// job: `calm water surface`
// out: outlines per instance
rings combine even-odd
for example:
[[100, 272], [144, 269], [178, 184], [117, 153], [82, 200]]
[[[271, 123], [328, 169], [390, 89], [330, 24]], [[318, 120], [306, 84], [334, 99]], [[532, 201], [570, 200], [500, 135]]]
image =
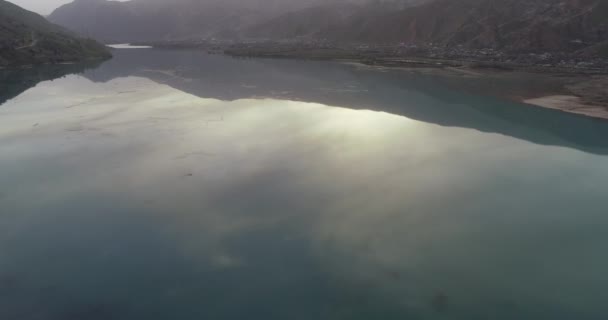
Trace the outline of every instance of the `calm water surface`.
[[99, 66], [70, 66], [2, 72], [0, 119], [0, 320], [237, 319], [605, 319], [608, 282], [608, 123], [515, 103], [503, 98], [529, 90], [549, 90], [552, 84], [539, 82], [535, 77], [495, 80], [390, 71], [382, 72], [334, 63], [268, 60], [240, 60], [196, 52], [155, 50], [116, 50], [114, 59]]

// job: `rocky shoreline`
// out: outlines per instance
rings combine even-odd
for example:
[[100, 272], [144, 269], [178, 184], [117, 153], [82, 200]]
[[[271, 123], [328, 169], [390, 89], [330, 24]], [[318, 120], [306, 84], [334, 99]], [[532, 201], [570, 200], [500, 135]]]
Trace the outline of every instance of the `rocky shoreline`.
[[584, 56], [568, 53], [552, 53], [548, 52], [536, 53], [531, 52], [523, 53], [506, 52], [494, 49], [468, 49], [461, 46], [451, 47], [442, 47], [430, 45], [416, 45], [394, 44], [379, 45], [365, 44], [340, 44], [321, 42], [278, 41], [242, 41], [220, 40], [200, 40], [198, 41], [165, 41], [132, 43], [131, 45], [141, 45], [159, 48], [184, 49], [201, 49], [213, 54], [224, 54], [237, 57], [282, 58], [316, 60], [352, 60], [371, 65], [402, 67], [459, 67], [488, 68], [506, 70], [522, 70], [536, 72], [561, 73], [608, 74], [608, 57], [596, 56]]

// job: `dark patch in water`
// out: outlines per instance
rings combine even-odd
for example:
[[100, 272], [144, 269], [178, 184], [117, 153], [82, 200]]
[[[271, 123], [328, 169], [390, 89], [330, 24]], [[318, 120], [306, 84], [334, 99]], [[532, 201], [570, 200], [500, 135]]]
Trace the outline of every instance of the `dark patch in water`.
[[443, 292], [438, 292], [432, 297], [431, 302], [431, 307], [437, 312], [444, 312], [447, 310], [449, 303], [449, 297]]
[[398, 271], [389, 271], [389, 273], [388, 274], [391, 279], [396, 280], [401, 280], [402, 276], [400, 272]]
[[513, 310], [518, 310], [519, 308], [519, 303], [513, 300], [507, 300], [503, 302], [498, 304], [498, 308], [502, 308], [503, 309], [512, 311]]
[[18, 281], [16, 276], [12, 275], [0, 275], [0, 296], [6, 296], [11, 294], [18, 289], [19, 285], [19, 281]]
[[40, 287], [38, 290], [40, 294], [48, 296], [49, 295], [53, 295], [57, 294], [60, 290], [60, 287], [57, 285], [45, 285], [47, 286]]
[[58, 320], [110, 320], [119, 319], [124, 310], [121, 306], [113, 304], [101, 303], [93, 304], [80, 306], [76, 307], [71, 310], [66, 311], [56, 318]]

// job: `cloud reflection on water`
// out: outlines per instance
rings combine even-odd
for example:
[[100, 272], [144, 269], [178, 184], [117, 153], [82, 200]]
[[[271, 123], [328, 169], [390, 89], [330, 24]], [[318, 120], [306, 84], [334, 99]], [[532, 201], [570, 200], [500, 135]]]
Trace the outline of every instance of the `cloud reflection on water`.
[[[77, 292], [81, 299], [97, 301], [112, 297], [128, 305], [122, 316], [172, 316], [236, 319], [247, 313], [273, 320], [289, 317], [346, 318], [383, 315], [387, 319], [409, 316], [426, 319], [441, 317], [443, 312], [462, 319], [511, 319], [515, 316], [596, 314], [602, 308], [603, 272], [608, 262], [597, 255], [603, 242], [605, 196], [593, 186], [608, 177], [604, 158], [565, 148], [539, 146], [517, 139], [470, 129], [441, 127], [382, 112], [346, 109], [314, 103], [267, 99], [243, 99], [230, 102], [200, 98], [144, 78], [126, 77], [98, 85], [76, 75], [43, 83], [4, 105], [0, 113], [0, 188], [5, 215], [0, 226], [2, 261], [0, 273], [16, 273], [34, 282], [61, 279], [59, 301]], [[193, 310], [199, 299], [206, 301], [204, 310]], [[581, 275], [581, 261], [593, 261]], [[45, 265], [39, 272], [31, 267]]]

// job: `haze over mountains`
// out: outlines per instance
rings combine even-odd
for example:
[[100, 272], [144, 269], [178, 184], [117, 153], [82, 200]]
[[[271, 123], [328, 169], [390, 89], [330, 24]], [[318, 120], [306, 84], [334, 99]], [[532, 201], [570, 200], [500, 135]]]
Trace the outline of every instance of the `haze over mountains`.
[[338, 42], [430, 44], [445, 46], [461, 45], [472, 48], [493, 48], [512, 51], [540, 51], [590, 52], [605, 55], [608, 47], [608, 1], [598, 0], [302, 0], [172, 0], [134, 0], [126, 2], [99, 0], [77, 0], [56, 10], [48, 17], [51, 21], [105, 42], [120, 42], [209, 39], [276, 39], [326, 40]]
[[51, 21], [82, 33], [90, 35], [103, 41], [110, 42], [136, 41], [217, 37], [222, 38], [237, 38], [241, 36], [252, 26], [290, 11], [296, 11], [304, 8], [322, 5], [326, 3], [350, 1], [352, 0], [251, 0], [247, 1], [235, 0], [136, 0], [125, 2], [121, 2], [101, 0], [77, 0], [56, 10], [48, 17]]

